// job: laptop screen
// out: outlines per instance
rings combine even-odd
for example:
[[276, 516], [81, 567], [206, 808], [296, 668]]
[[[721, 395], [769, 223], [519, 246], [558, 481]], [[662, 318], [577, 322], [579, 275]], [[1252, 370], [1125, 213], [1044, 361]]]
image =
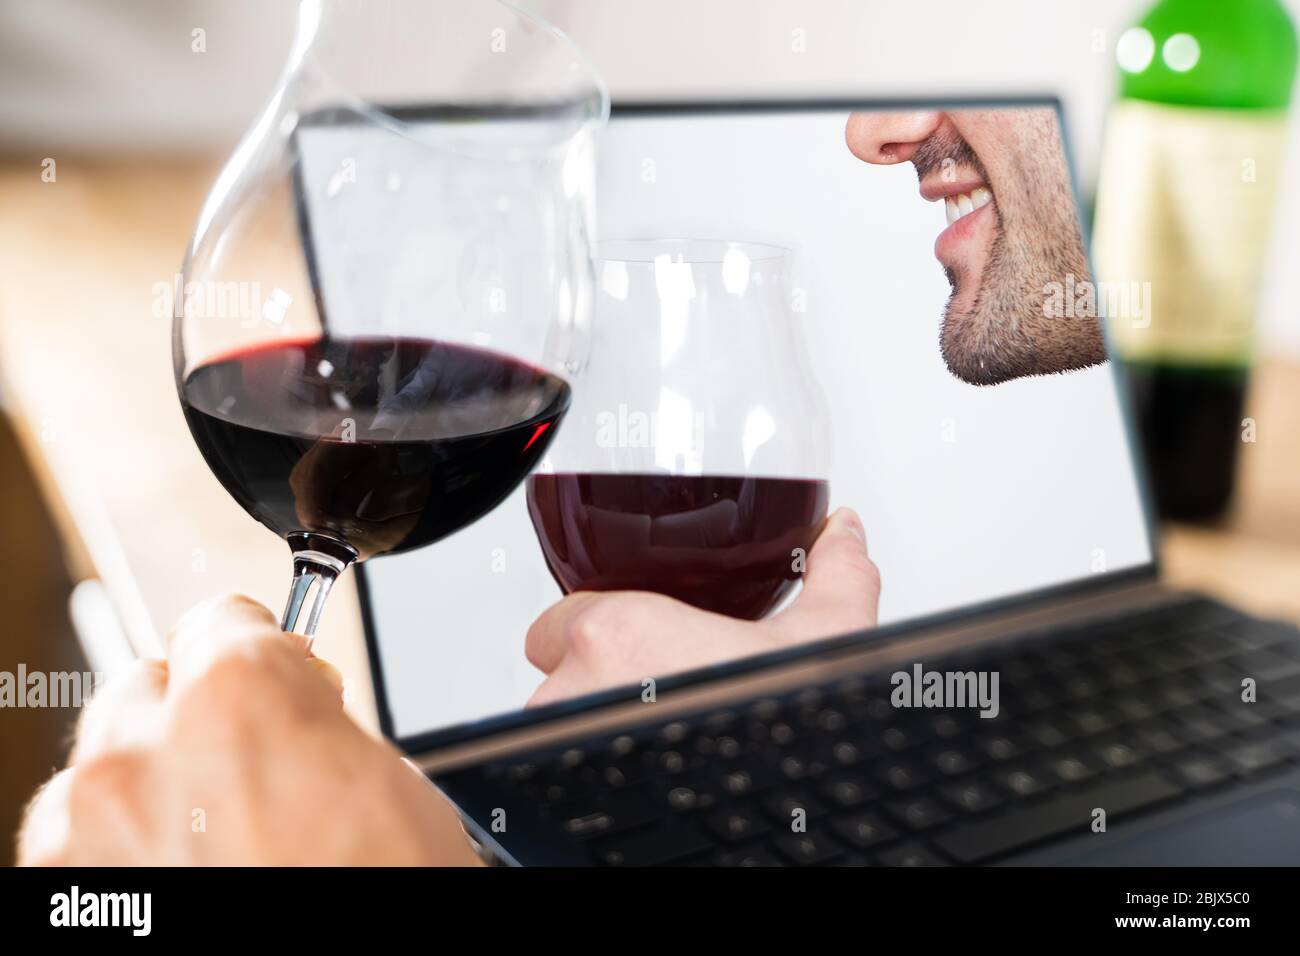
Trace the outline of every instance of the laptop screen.
[[[655, 688], [678, 674], [844, 633], [1022, 597], [1150, 566], [1153, 549], [1117, 386], [1097, 317], [1108, 297], [1091, 279], [1058, 108], [1048, 103], [951, 108], [848, 105], [617, 108], [598, 145], [596, 289], [587, 365], [572, 378], [573, 403], [537, 473], [485, 518], [432, 547], [370, 562], [364, 568], [368, 625], [388, 731], [400, 740], [529, 720], [539, 704], [577, 701], [611, 687]], [[1140, 322], [1140, 299], [1125, 299]]]

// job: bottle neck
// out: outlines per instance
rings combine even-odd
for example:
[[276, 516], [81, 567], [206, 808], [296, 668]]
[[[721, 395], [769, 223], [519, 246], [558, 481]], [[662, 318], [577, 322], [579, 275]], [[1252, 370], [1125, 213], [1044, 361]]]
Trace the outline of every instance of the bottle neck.
[[1296, 69], [1297, 49], [1295, 26], [1279, 0], [1163, 0], [1148, 11], [1136, 27], [1126, 33], [1120, 44], [1130, 42], [1151, 55], [1126, 58], [1121, 54], [1121, 97], [1177, 105], [1256, 110], [1284, 110], [1289, 106]]

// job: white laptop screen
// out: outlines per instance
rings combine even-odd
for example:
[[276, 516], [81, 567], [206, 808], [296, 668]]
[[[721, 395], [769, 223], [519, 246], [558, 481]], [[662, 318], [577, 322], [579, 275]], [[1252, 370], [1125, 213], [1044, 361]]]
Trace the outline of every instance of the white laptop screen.
[[[400, 739], [524, 710], [536, 694], [551, 702], [769, 650], [773, 642], [832, 635], [872, 614], [830, 585], [789, 633], [745, 623], [715, 648], [696, 636], [694, 620], [656, 604], [619, 604], [581, 627], [588, 666], [562, 663], [575, 646], [573, 614], [551, 614], [556, 631], [529, 649], [528, 630], [573, 587], [655, 586], [715, 612], [769, 616], [798, 601], [825, 515], [845, 505], [858, 514], [879, 579], [878, 624], [891, 624], [1150, 566], [1151, 541], [1117, 386], [1099, 329], [1083, 237], [1055, 105], [933, 109], [817, 107], [617, 110], [598, 146], [596, 298], [588, 366], [572, 380], [574, 403], [530, 491], [526, 484], [480, 521], [430, 548], [369, 562], [365, 568], [372, 639], [392, 734]], [[828, 551], [823, 563], [841, 581], [865, 582], [859, 561]]]

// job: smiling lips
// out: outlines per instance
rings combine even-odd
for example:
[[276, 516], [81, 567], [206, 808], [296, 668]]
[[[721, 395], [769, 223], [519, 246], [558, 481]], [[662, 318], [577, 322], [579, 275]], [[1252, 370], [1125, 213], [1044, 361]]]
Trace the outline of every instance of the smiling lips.
[[987, 204], [993, 199], [990, 189], [983, 187], [978, 187], [968, 192], [964, 192], [944, 197], [946, 217], [949, 225], [961, 218], [972, 213]]
[[991, 190], [982, 178], [970, 177], [956, 182], [926, 181], [921, 182], [921, 196], [928, 202], [943, 202], [947, 223], [935, 242], [935, 254], [940, 263], [950, 268], [962, 260], [971, 268], [976, 263], [966, 260], [972, 253], [964, 248], [967, 242], [982, 234], [981, 225], [991, 212], [980, 214], [980, 210], [993, 203], [994, 198]]

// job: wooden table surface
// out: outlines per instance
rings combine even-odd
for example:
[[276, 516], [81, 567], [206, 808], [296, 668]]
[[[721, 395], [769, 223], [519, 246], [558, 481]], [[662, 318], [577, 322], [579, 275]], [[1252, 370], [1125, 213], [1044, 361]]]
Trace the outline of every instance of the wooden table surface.
[[[144, 161], [92, 167], [59, 162], [55, 183], [42, 182], [39, 163], [0, 168], [0, 390], [64, 533], [74, 577], [100, 578], [134, 647], [160, 649], [160, 638], [186, 609], [207, 595], [235, 591], [248, 594], [280, 614], [288, 590], [292, 564], [286, 545], [248, 517], [213, 478], [189, 434], [177, 401], [171, 359], [171, 318], [155, 316], [156, 282], [170, 284], [179, 270], [201, 202], [219, 167], [213, 163], [158, 164]], [[353, 577], [345, 574], [332, 591], [316, 641], [316, 652], [334, 662], [344, 674], [350, 711], [373, 730], [374, 708]]]
[[[42, 181], [40, 161], [0, 165], [0, 389], [64, 534], [74, 576], [101, 580], [133, 645], [149, 649], [186, 608], [206, 595], [228, 591], [247, 592], [279, 613], [289, 582], [290, 562], [285, 545], [248, 518], [211, 476], [188, 433], [175, 396], [170, 350], [170, 320], [154, 314], [155, 283], [169, 283], [179, 268], [201, 201], [217, 169], [214, 163], [140, 161], [98, 165], [59, 162], [56, 182]], [[1257, 613], [1300, 619], [1300, 364], [1269, 359], [1259, 369], [1247, 412], [1257, 421], [1258, 442], [1244, 446], [1239, 502], [1232, 516], [1217, 528], [1170, 526], [1163, 534], [1167, 580], [1209, 592]], [[318, 641], [319, 652], [338, 663], [348, 680], [353, 714], [373, 728], [373, 706], [353, 581], [346, 575], [330, 599]]]

